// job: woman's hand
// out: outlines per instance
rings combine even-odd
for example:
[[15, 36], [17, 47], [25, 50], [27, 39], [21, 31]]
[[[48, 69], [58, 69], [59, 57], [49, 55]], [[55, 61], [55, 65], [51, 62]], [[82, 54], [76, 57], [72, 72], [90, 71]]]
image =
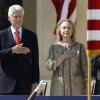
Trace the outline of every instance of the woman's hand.
[[65, 59], [66, 59], [70, 58], [76, 55], [77, 55], [77, 51], [75, 50], [69, 50], [71, 51], [67, 51], [64, 53]]

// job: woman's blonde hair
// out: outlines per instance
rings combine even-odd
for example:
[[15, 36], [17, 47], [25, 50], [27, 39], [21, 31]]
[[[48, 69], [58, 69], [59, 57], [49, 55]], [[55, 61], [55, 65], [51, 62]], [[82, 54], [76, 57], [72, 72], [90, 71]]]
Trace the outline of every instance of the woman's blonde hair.
[[57, 25], [56, 27], [56, 31], [57, 39], [58, 41], [62, 41], [62, 35], [61, 37], [60, 27], [63, 22], [69, 22], [72, 26], [73, 30], [71, 38], [72, 41], [76, 40], [75, 39], [75, 28], [74, 24], [71, 20], [67, 19], [63, 19], [65, 20], [60, 20]]

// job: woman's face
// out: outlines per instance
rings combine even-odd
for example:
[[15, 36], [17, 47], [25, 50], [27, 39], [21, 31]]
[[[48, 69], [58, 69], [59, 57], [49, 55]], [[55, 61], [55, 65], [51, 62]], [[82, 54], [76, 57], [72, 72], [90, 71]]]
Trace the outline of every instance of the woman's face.
[[71, 23], [69, 22], [62, 22], [61, 26], [60, 27], [60, 33], [62, 37], [63, 40], [70, 41], [71, 39], [71, 37], [73, 33], [73, 28]]

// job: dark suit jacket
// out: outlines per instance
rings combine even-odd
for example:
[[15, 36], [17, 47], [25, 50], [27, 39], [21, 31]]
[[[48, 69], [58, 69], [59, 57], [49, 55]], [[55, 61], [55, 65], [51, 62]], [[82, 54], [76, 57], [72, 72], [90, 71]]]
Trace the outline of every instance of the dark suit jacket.
[[92, 78], [96, 80], [95, 91], [94, 90], [94, 95], [100, 95], [100, 56], [97, 56], [93, 58], [92, 61]]
[[20, 84], [21, 87], [27, 91], [31, 90], [30, 89], [31, 84], [36, 82], [39, 83], [39, 61], [38, 46], [37, 35], [34, 33], [24, 28], [22, 28], [22, 38], [21, 43], [23, 43], [23, 46], [28, 47], [30, 49], [30, 53], [28, 54], [12, 54], [12, 52], [11, 48], [15, 45], [15, 41], [14, 41], [10, 27], [0, 32], [0, 93], [8, 93], [12, 92], [16, 84], [17, 81], [19, 85]]

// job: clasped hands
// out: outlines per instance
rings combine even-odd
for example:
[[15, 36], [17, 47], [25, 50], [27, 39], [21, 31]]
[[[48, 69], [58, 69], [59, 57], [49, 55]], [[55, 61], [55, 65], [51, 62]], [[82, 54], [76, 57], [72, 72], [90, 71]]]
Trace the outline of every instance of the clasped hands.
[[23, 43], [16, 45], [12, 47], [12, 53], [17, 54], [26, 54], [30, 52], [30, 49], [26, 47], [23, 46]]

